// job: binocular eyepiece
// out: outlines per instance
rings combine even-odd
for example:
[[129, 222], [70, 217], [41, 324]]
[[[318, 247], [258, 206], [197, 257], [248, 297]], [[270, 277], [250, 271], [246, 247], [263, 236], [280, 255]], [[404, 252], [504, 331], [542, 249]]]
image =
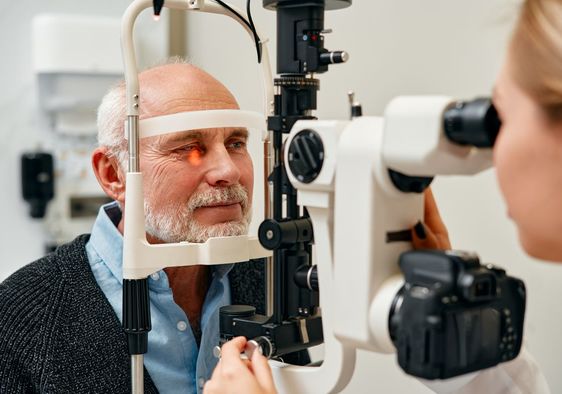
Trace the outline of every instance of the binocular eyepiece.
[[480, 98], [470, 101], [461, 101], [457, 102], [444, 112], [444, 127], [445, 133], [449, 140], [457, 144], [464, 145], [471, 145], [480, 148], [489, 148], [493, 147], [501, 126], [501, 122], [497, 112], [492, 102], [489, 98]]

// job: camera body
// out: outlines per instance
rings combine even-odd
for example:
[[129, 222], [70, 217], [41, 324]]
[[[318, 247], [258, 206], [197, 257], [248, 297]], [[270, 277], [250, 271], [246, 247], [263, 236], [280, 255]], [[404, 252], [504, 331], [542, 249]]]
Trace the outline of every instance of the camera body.
[[522, 342], [526, 295], [524, 283], [519, 279], [506, 275], [504, 270], [491, 265], [483, 266], [476, 255], [463, 252], [421, 251], [406, 252], [401, 255], [399, 264], [404, 274], [405, 284], [395, 298], [389, 318], [389, 330], [397, 351], [399, 364], [406, 373], [426, 379], [444, 379], [486, 368], [514, 359], [520, 352]]

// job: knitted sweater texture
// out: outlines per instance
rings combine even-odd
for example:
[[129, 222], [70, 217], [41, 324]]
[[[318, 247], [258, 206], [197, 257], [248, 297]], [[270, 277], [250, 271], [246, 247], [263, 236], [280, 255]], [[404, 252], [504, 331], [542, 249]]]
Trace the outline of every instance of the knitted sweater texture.
[[[0, 284], [0, 393], [130, 393], [130, 365], [126, 338], [119, 321], [92, 274], [85, 249], [89, 235], [82, 235], [71, 242], [58, 248], [55, 252], [24, 267]], [[264, 293], [263, 264], [255, 262], [236, 264], [231, 273], [232, 304], [251, 304], [263, 311]], [[154, 384], [145, 368], [145, 393], [158, 393]]]

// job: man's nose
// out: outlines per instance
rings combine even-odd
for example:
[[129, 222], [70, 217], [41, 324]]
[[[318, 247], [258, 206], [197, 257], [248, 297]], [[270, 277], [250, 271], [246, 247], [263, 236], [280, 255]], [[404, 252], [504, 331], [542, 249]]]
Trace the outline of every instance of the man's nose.
[[239, 183], [240, 175], [240, 170], [234, 161], [226, 148], [223, 146], [213, 150], [211, 155], [207, 157], [209, 165], [206, 175], [207, 183], [212, 186], [226, 186]]

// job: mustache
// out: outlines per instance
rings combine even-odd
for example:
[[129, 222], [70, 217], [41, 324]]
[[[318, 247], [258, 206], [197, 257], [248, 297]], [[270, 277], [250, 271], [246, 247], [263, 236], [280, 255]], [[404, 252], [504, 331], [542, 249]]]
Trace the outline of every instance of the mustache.
[[195, 192], [190, 198], [188, 202], [188, 208], [191, 213], [196, 209], [204, 206], [228, 203], [240, 203], [243, 211], [246, 211], [248, 204], [248, 192], [246, 188], [238, 183], [234, 185], [221, 187], [215, 187], [211, 189], [199, 192]]

